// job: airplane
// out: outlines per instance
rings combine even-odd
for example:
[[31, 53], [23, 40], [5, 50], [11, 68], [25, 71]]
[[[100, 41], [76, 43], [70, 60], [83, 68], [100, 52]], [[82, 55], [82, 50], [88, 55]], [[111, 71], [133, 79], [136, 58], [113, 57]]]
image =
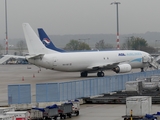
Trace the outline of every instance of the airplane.
[[42, 42], [48, 49], [55, 50], [60, 52], [64, 52], [66, 51], [56, 47], [52, 42], [48, 36], [42, 28], [38, 28], [38, 31], [39, 37]]
[[28, 49], [29, 53], [29, 55], [25, 57], [30, 63], [44, 68], [58, 71], [71, 72], [80, 72], [80, 76], [83, 77], [87, 77], [89, 73], [97, 73], [98, 78], [99, 77], [104, 77], [104, 72], [102, 71], [108, 70], [112, 70], [117, 73], [125, 73], [129, 72], [134, 68], [140, 68], [142, 72], [143, 70], [144, 72], [144, 68], [149, 66], [152, 59], [151, 55], [148, 53], [143, 51], [133, 50], [123, 50], [107, 51], [77, 52], [61, 52], [47, 48], [42, 43], [37, 35], [28, 23], [22, 23], [24, 34]]

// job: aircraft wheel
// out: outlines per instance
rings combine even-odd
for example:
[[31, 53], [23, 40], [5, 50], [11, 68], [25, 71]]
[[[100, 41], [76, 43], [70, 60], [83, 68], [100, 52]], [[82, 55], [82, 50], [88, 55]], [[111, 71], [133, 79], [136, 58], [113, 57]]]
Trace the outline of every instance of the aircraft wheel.
[[89, 74], [85, 71], [86, 72], [81, 72], [81, 77], [87, 77], [88, 75]]
[[104, 77], [104, 72], [100, 71], [102, 72], [98, 72], [97, 75], [99, 77]]
[[64, 115], [63, 118], [66, 119], [66, 115]]
[[79, 111], [77, 111], [76, 114], [77, 117], [79, 115]]
[[141, 68], [141, 72], [144, 72], [144, 68]]

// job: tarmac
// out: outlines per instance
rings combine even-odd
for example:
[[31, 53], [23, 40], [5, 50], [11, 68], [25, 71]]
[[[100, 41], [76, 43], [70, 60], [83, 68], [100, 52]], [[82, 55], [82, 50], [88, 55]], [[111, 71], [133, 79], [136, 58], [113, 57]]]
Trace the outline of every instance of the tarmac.
[[[65, 72], [61, 72], [43, 69], [44, 68], [39, 69], [39, 68], [33, 65], [0, 65], [0, 91], [0, 106], [4, 106], [4, 105], [8, 104], [8, 97], [7, 93], [8, 93], [7, 89], [8, 85], [19, 84], [31, 84], [32, 90], [32, 96], [35, 96], [35, 85], [38, 83], [44, 83], [73, 81], [77, 80], [88, 79], [97, 77], [96, 74], [97, 73], [91, 74], [89, 74], [89, 77], [85, 78], [81, 78], [79, 72], [74, 72], [76, 73], [71, 72], [67, 73]], [[125, 104], [83, 104], [85, 105], [81, 105], [80, 114], [80, 115], [76, 117], [74, 115], [72, 118], [68, 118], [68, 119], [73, 120], [117, 120], [122, 120], [124, 119], [120, 116], [126, 115], [125, 114], [126, 107]], [[152, 105], [152, 113], [156, 113], [156, 112], [160, 111], [160, 105], [158, 104], [156, 105]], [[105, 71], [105, 75], [109, 76], [111, 75], [115, 75], [117, 74], [112, 71]], [[137, 70], [138, 69], [131, 71], [134, 72], [140, 71], [139, 69]]]
[[[88, 77], [84, 78], [80, 77], [80, 72], [62, 72], [40, 68], [36, 66], [28, 64], [26, 65], [14, 64], [10, 64], [12, 65], [0, 65], [0, 78], [1, 82], [0, 87], [1, 94], [0, 95], [0, 105], [7, 104], [8, 104], [7, 98], [8, 99], [7, 93], [8, 93], [7, 89], [8, 85], [13, 85], [13, 84], [17, 85], [22, 84], [31, 84], [31, 88], [32, 96], [33, 99], [32, 102], [35, 102], [35, 97], [34, 99], [35, 93], [35, 87], [37, 83], [47, 83], [60, 82], [73, 81], [86, 79], [97, 78], [97, 74], [95, 73], [89, 74]], [[106, 77], [107, 76], [116, 75], [116, 73], [110, 70], [106, 71], [104, 71]], [[141, 71], [136, 69], [130, 72], [134, 72]]]

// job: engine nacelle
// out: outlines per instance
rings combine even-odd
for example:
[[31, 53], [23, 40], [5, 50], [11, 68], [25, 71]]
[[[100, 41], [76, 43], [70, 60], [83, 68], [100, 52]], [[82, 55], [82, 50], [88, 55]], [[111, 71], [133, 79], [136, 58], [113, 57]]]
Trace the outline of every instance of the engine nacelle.
[[119, 65], [114, 68], [113, 69], [114, 72], [119, 73], [123, 73], [130, 72], [132, 68], [130, 64], [121, 64]]

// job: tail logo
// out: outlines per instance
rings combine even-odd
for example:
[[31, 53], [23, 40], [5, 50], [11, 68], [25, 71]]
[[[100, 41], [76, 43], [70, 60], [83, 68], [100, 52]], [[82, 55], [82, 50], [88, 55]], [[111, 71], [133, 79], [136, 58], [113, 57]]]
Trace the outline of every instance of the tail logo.
[[48, 38], [44, 38], [43, 40], [43, 44], [46, 46], [50, 44], [51, 42]]

